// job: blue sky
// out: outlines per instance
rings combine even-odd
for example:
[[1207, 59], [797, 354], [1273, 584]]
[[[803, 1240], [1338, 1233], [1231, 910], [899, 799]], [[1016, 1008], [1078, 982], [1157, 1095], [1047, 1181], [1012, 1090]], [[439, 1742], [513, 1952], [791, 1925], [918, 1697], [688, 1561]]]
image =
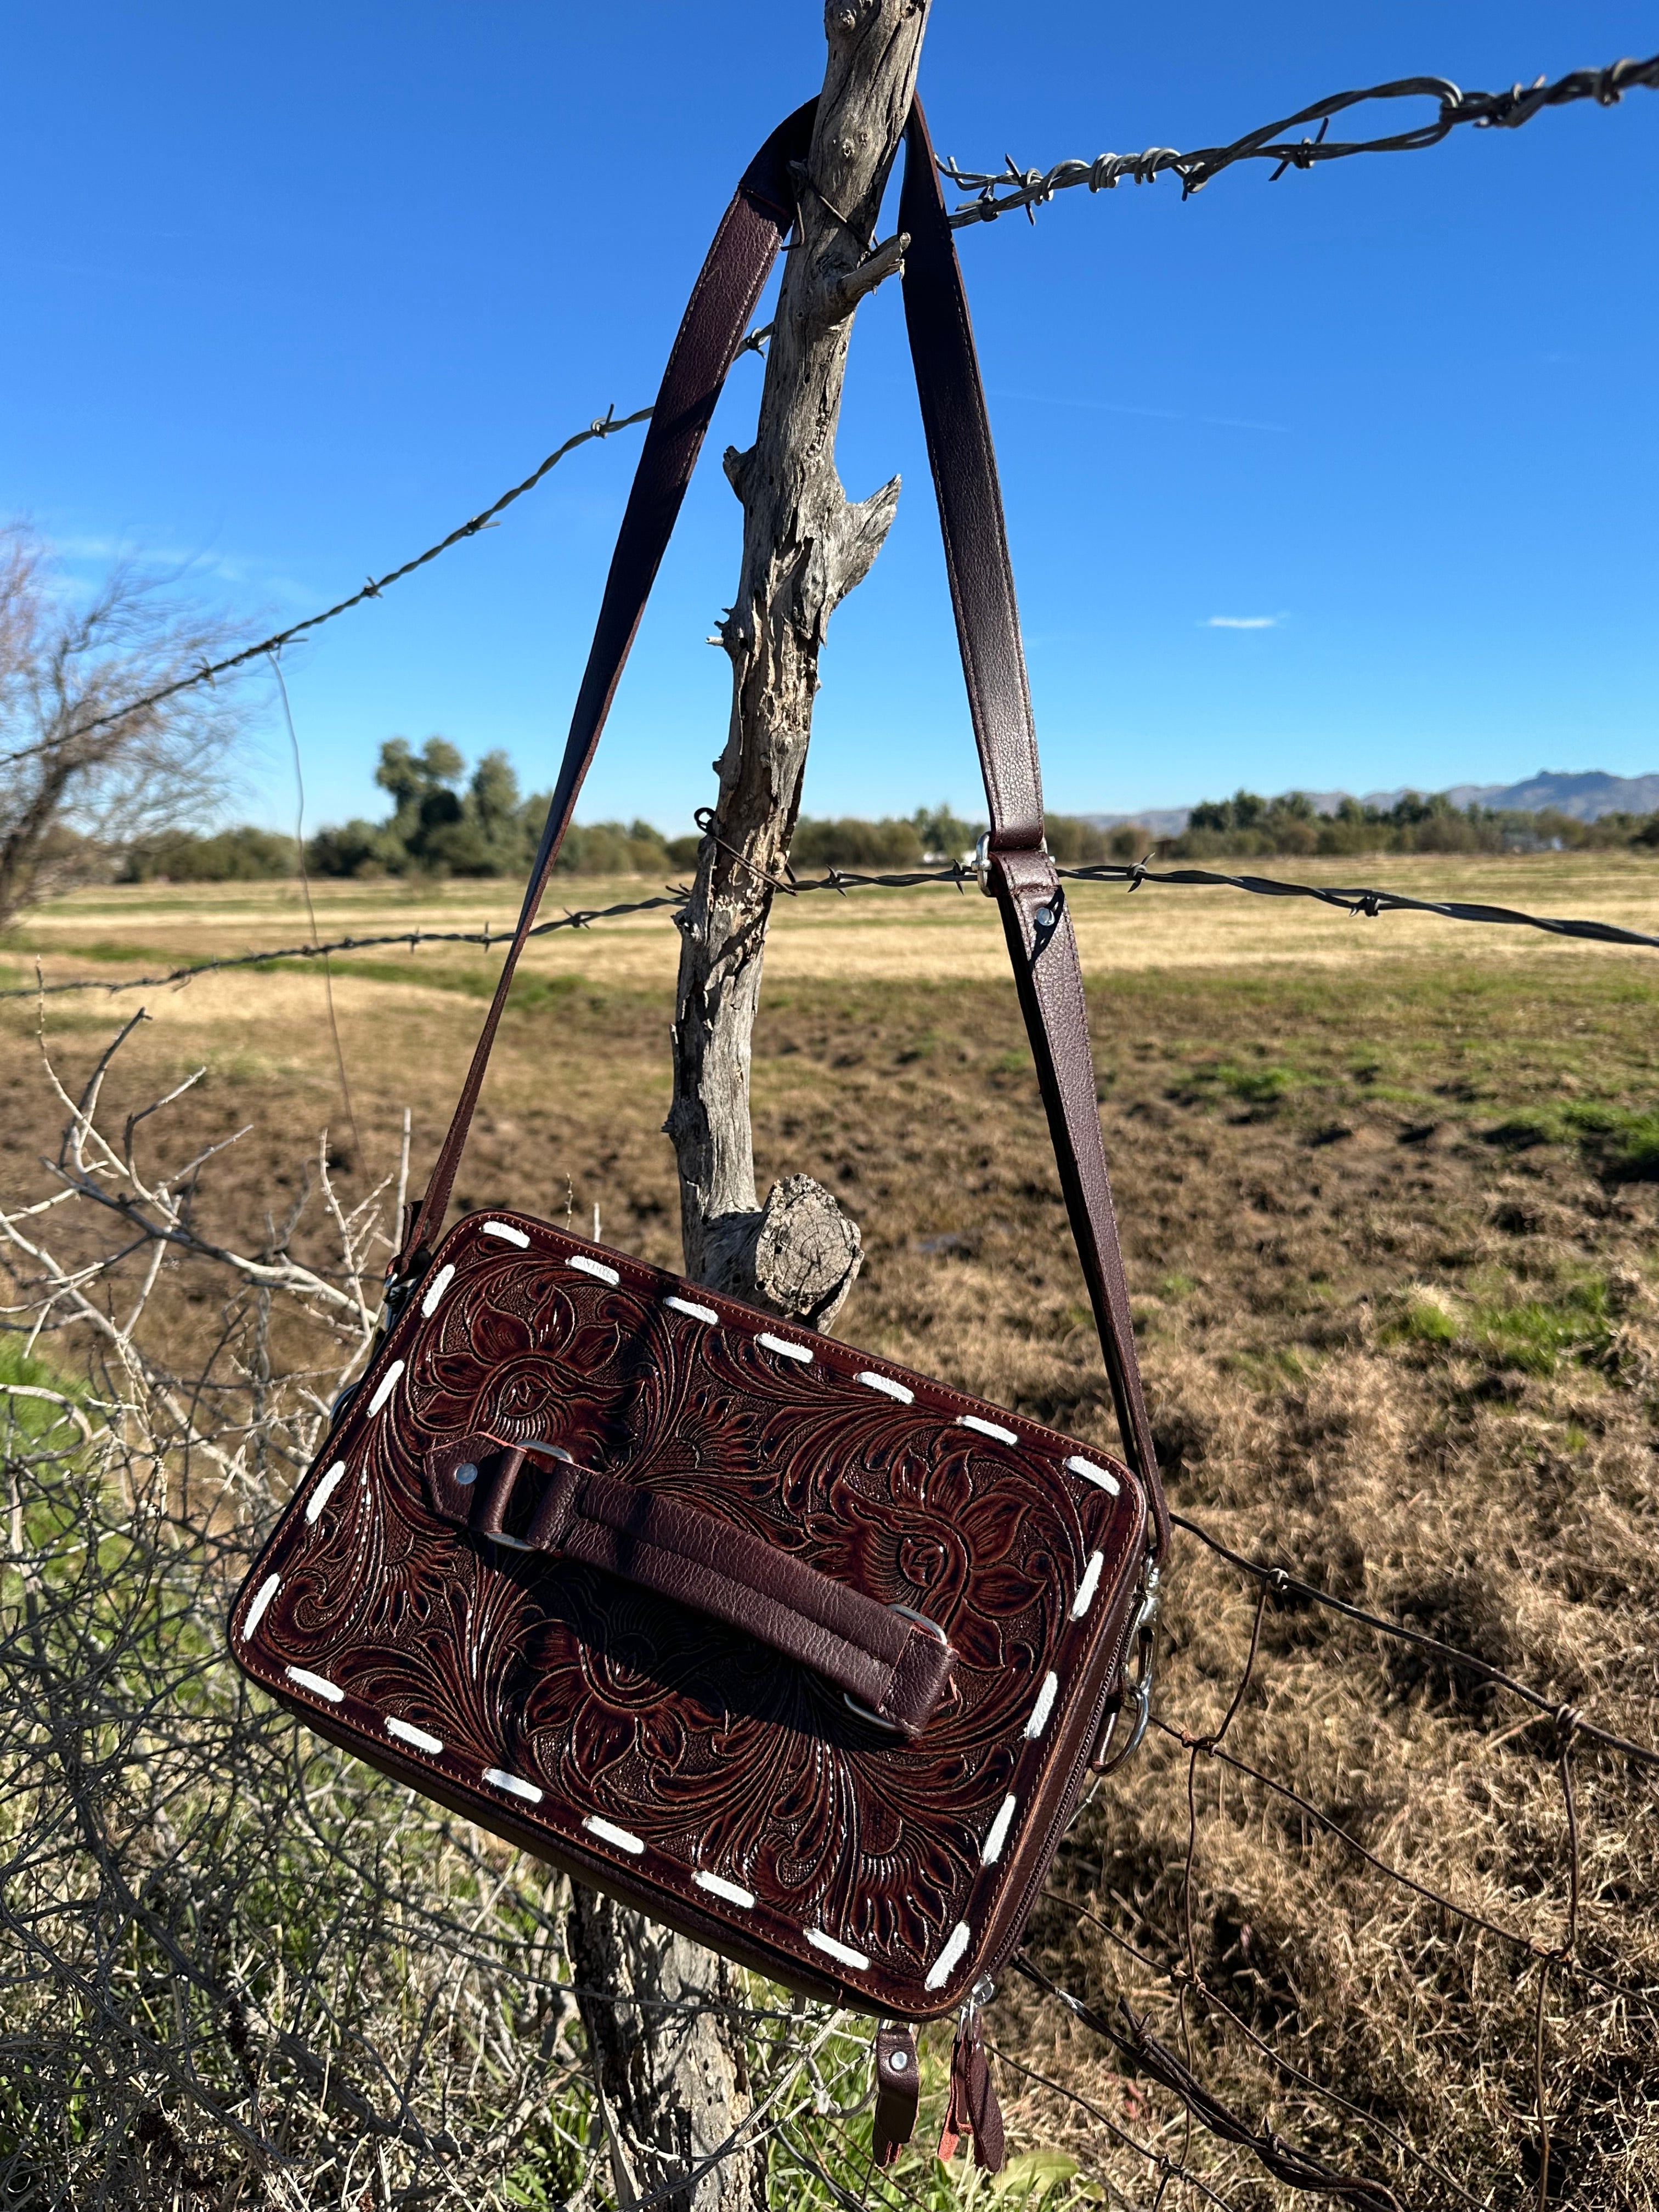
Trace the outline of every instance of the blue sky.
[[[1505, 781], [1540, 769], [1659, 769], [1655, 237], [1659, 94], [1644, 91], [1409, 155], [1356, 161], [1269, 185], [1265, 168], [1234, 169], [1185, 204], [1170, 182], [1060, 201], [960, 237], [998, 440], [1052, 808], [1125, 810], [1231, 790]], [[86, 578], [117, 545], [192, 561], [200, 588], [273, 627], [338, 597], [474, 512], [607, 403], [645, 404], [713, 223], [750, 149], [823, 71], [817, 0], [725, 0], [704, 11], [635, 0], [601, 11], [550, 4], [122, 5], [15, 0], [9, 11], [0, 509], [33, 517]], [[1659, 5], [1523, 0], [1053, 5], [1041, 10], [936, 0], [921, 75], [937, 144], [972, 167], [1220, 141], [1339, 88], [1426, 71], [1485, 88], [1659, 48]], [[504, 521], [285, 660], [315, 821], [378, 806], [371, 769], [384, 737], [442, 732], [470, 756], [503, 745], [528, 787], [550, 781], [635, 453], [632, 437], [575, 456]], [[896, 285], [860, 314], [840, 448], [850, 494], [902, 472], [899, 520], [875, 570], [831, 626], [805, 803], [811, 811], [874, 813], [979, 798]], [[735, 371], [584, 800], [584, 818], [642, 814], [676, 831], [708, 796], [728, 708], [726, 659], [702, 642], [736, 581], [739, 516], [714, 458], [752, 425], [760, 368]], [[235, 814], [291, 822], [292, 787], [276, 703], [264, 690]]]

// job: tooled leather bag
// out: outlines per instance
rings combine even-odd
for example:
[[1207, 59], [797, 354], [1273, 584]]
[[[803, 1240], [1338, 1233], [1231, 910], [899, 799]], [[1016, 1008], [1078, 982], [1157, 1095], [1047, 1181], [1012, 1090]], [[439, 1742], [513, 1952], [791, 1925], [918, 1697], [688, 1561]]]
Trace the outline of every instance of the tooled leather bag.
[[[981, 883], [999, 902], [1075, 1237], [1111, 1376], [1124, 1459], [517, 1212], [475, 1212], [439, 1234], [501, 1012], [720, 390], [794, 210], [790, 166], [807, 154], [811, 105], [768, 140], [721, 222], [671, 355], [622, 526], [564, 761], [518, 925], [450, 1132], [390, 1273], [384, 1335], [235, 1601], [232, 1648], [247, 1673], [322, 1735], [515, 1844], [788, 1985], [903, 2022], [963, 2007], [1014, 1948], [1091, 1763], [1117, 1762], [1145, 1725], [1153, 1592], [1169, 1531], [1133, 1353], [1073, 927], [1044, 840], [1036, 755], [993, 451], [956, 254], [920, 109], [907, 131], [904, 302], [990, 818]], [[883, 2049], [902, 2091], [906, 2037], [884, 2033]]]

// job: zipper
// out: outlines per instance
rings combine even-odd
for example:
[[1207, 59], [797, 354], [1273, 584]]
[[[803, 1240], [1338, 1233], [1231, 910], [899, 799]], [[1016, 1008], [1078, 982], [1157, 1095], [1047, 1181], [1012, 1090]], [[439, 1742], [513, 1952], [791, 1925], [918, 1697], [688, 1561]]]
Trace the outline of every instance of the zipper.
[[1131, 1644], [1158, 1594], [1158, 1564], [1150, 1545], [1131, 1607], [1126, 1609], [1122, 1638], [1114, 1663], [1106, 1669], [1098, 1694], [1091, 1707], [1089, 1722], [1070, 1768], [1058, 1804], [1010, 1923], [1008, 1932], [981, 1965], [981, 1980], [999, 1973], [1019, 1942], [1037, 1894], [1047, 1877], [1052, 1858], [1074, 1814], [1080, 1787], [1100, 1739], [1107, 1707], [1115, 1690], [1121, 1693]]

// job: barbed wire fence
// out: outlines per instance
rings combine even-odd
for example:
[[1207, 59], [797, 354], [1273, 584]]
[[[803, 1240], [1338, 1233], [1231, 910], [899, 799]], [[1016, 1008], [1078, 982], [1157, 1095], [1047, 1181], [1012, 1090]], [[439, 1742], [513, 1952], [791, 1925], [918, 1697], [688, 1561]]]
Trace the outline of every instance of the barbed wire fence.
[[[1000, 172], [966, 172], [947, 157], [939, 167], [950, 182], [976, 197], [951, 216], [956, 228], [995, 220], [1004, 214], [1023, 210], [1031, 216], [1060, 191], [1086, 185], [1091, 192], [1114, 189], [1123, 180], [1146, 185], [1163, 173], [1179, 177], [1185, 200], [1228, 168], [1245, 160], [1272, 162], [1274, 181], [1290, 170], [1308, 171], [1325, 163], [1360, 155], [1425, 150], [1441, 143], [1460, 125], [1515, 130], [1548, 109], [1589, 100], [1610, 107], [1632, 88], [1659, 87], [1659, 55], [1645, 60], [1620, 59], [1602, 69], [1577, 70], [1551, 83], [1543, 79], [1500, 93], [1464, 92], [1449, 79], [1418, 76], [1329, 95], [1289, 116], [1262, 125], [1225, 145], [1185, 152], [1158, 146], [1130, 155], [1104, 153], [1090, 161], [1067, 159], [1045, 170], [1021, 170], [1009, 156]], [[1401, 132], [1355, 141], [1331, 141], [1325, 136], [1333, 117], [1369, 100], [1431, 100], [1438, 110], [1431, 119]], [[1288, 139], [1283, 135], [1317, 121], [1321, 128], [1313, 138]]]
[[[32, 2038], [28, 2091], [58, 2129], [44, 2167], [15, 2106], [0, 2106], [0, 2174], [32, 2203], [210, 2202], [240, 2155], [298, 2212], [316, 2186], [381, 2204], [476, 2201], [476, 2189], [505, 2187], [526, 2143], [568, 2178], [571, 2210], [595, 2203], [607, 2164], [567, 2036], [581, 2005], [627, 2002], [560, 1974], [556, 1884], [508, 1875], [448, 1816], [410, 1802], [388, 1832], [383, 1790], [245, 1698], [222, 1649], [225, 1595], [274, 1504], [273, 1474], [307, 1464], [336, 1388], [358, 1364], [372, 1336], [370, 1250], [389, 1243], [374, 1192], [348, 1215], [330, 1185], [327, 1148], [289, 1218], [248, 1253], [213, 1240], [195, 1209], [204, 1153], [147, 1180], [133, 1159], [134, 1116], [120, 1145], [97, 1129], [99, 1089], [119, 1037], [77, 1099], [51, 1076], [70, 1118], [47, 1197], [0, 1217], [30, 1344], [69, 1328], [98, 1345], [94, 1383], [79, 1394], [27, 1379], [0, 1386], [10, 1508], [0, 1574], [0, 1656], [8, 1687], [0, 1747], [20, 1784], [1, 1819], [0, 1914], [15, 1949], [3, 1977], [11, 2037]], [[1508, 1951], [1535, 1978], [1536, 2204], [1552, 2196], [1547, 1993], [1554, 1975], [1655, 2037], [1659, 1982], [1583, 1941], [1577, 1769], [1589, 1757], [1650, 1773], [1659, 1755], [1474, 1653], [1349, 1602], [1182, 1515], [1182, 1528], [1255, 1594], [1249, 1656], [1215, 1725], [1156, 1710], [1153, 1732], [1185, 1765], [1188, 1832], [1173, 1929], [1129, 1908], [1137, 1938], [1070, 1893], [1064, 1855], [1048, 1895], [1163, 1984], [1175, 2006], [1179, 2054], [1127, 1999], [1079, 1996], [1048, 1971], [1035, 1936], [1014, 1963], [1025, 1984], [1111, 2049], [1117, 2062], [1278, 2181], [1382, 2212], [1412, 2201], [1229, 2109], [1194, 2073], [1188, 1998], [1377, 2145], [1405, 2190], [1419, 2167], [1463, 2202], [1486, 2203], [1383, 2117], [1388, 2100], [1346, 2097], [1282, 2057], [1201, 1971], [1192, 1917], [1201, 1770], [1285, 1803], [1378, 1882]], [[1560, 1940], [1547, 1944], [1384, 1859], [1312, 1794], [1230, 1747], [1263, 1668], [1263, 1627], [1279, 1608], [1317, 1607], [1527, 1708], [1522, 1746], [1553, 1769], [1562, 1802]], [[1461, 125], [1515, 129], [1547, 108], [1659, 87], [1659, 57], [1487, 94], [1423, 77], [1336, 94], [1221, 148], [1103, 156], [1039, 171], [944, 172], [974, 198], [951, 217], [958, 228], [1038, 207], [1063, 190], [1179, 175], [1184, 198], [1238, 161], [1269, 160], [1276, 175], [1359, 154], [1424, 150]], [[635, 2199], [644, 2212], [738, 2149], [769, 2142], [830, 2203], [930, 2203], [904, 2174], [865, 2174], [861, 2195], [828, 2166], [830, 2136], [857, 2160], [863, 2041], [824, 2008], [743, 2007], [760, 2041], [749, 2117], [672, 2187]], [[1061, 869], [1065, 880], [1218, 889], [1319, 901], [1356, 916], [1407, 911], [1652, 950], [1659, 939], [1607, 922], [1141, 862]], [[647, 419], [609, 410], [555, 450], [531, 475], [423, 552], [321, 611], [89, 724], [117, 721], [270, 657], [479, 533], [577, 447]], [[187, 1258], [228, 1277], [221, 1332], [204, 1370], [190, 1376], [139, 1341], [164, 1263]], [[488, 928], [391, 932], [216, 958], [139, 979], [74, 978], [0, 996], [181, 987], [204, 974], [379, 947], [504, 942]], [[1191, 2166], [1177, 2118], [1145, 2141], [1082, 2093], [1003, 2051], [1002, 2065], [1066, 2104], [1157, 2181], [1222, 2206], [1234, 2202]], [[332, 1867], [327, 1940], [289, 1977], [260, 1939], [291, 1886]], [[1330, 118], [1369, 99], [1434, 100], [1432, 120], [1386, 137], [1333, 143]], [[961, 863], [888, 875], [843, 871], [776, 884], [787, 894], [969, 884]], [[550, 919], [538, 935], [684, 905], [683, 889]], [[301, 1211], [315, 1197], [338, 1235], [333, 1262], [294, 1257]], [[57, 1237], [76, 1206], [121, 1231], [113, 1246]], [[272, 1820], [308, 1842], [286, 1869], [269, 1862]], [[287, 1298], [305, 1324], [284, 1339], [276, 1302]]]
[[[1149, 884], [1171, 887], [1231, 889], [1271, 898], [1305, 898], [1354, 916], [1374, 919], [1389, 912], [1419, 913], [1462, 922], [1527, 927], [1559, 937], [1659, 950], [1659, 937], [1601, 920], [1547, 916], [1482, 902], [1429, 900], [1381, 888], [1327, 886], [1199, 869], [1158, 869], [1145, 861], [1058, 866], [1060, 880], [1121, 885], [1132, 892]], [[264, 949], [186, 963], [157, 975], [126, 979], [87, 976], [0, 989], [0, 1001], [95, 991], [112, 995], [138, 989], [179, 988], [203, 975], [234, 969], [315, 959], [337, 953], [442, 944], [477, 945], [487, 951], [511, 939], [512, 928], [485, 926], [477, 930], [410, 929]], [[830, 890], [845, 896], [857, 889], [902, 890], [933, 885], [964, 890], [976, 880], [974, 866], [962, 860], [943, 866], [884, 874], [833, 867], [819, 877], [767, 879], [790, 897]], [[690, 893], [682, 884], [647, 896], [594, 908], [569, 908], [533, 926], [529, 934], [534, 939], [653, 911], [671, 910], [678, 926]]]

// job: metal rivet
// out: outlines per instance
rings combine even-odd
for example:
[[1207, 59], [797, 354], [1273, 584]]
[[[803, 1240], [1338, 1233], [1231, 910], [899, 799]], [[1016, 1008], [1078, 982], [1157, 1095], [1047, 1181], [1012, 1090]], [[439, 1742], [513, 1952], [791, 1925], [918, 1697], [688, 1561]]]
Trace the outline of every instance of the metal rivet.
[[890, 2070], [895, 2073], [901, 2073], [906, 2070], [908, 2063], [908, 2055], [903, 2050], [892, 2051], [888, 2061]]
[[454, 1480], [460, 1486], [468, 1486], [476, 1480], [479, 1471], [477, 1463], [467, 1462], [458, 1466], [454, 1472]]

